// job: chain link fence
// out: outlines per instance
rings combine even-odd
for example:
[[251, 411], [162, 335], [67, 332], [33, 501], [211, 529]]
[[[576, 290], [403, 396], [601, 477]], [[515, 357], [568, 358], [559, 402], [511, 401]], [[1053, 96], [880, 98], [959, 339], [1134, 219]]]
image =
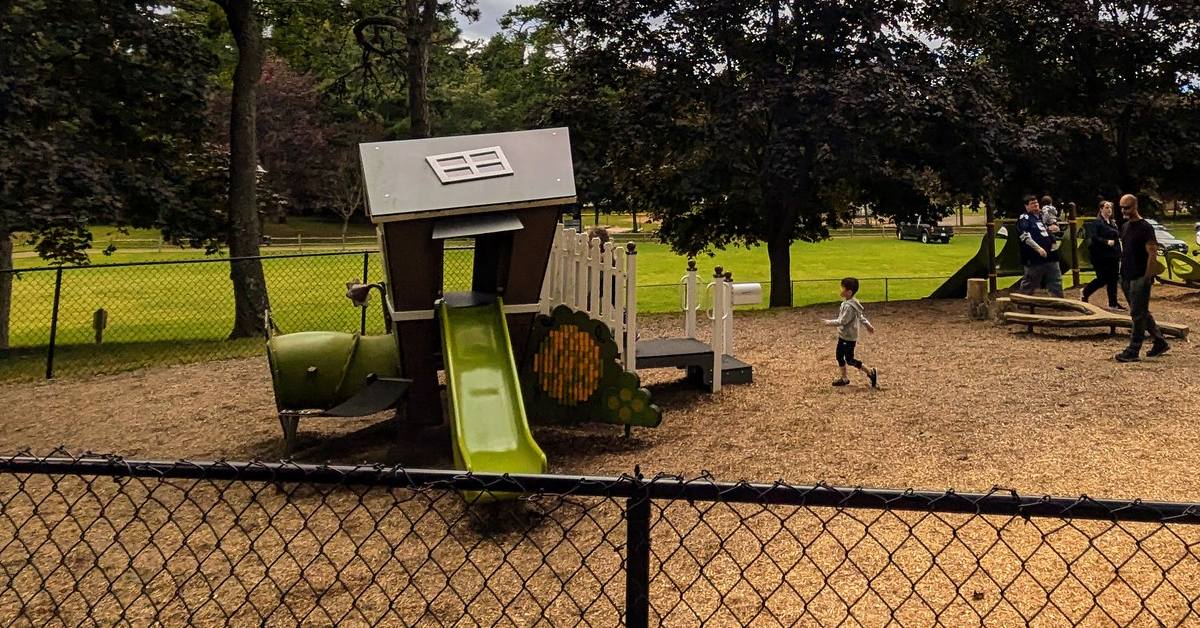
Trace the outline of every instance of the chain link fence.
[[1200, 622], [1200, 510], [1188, 504], [1024, 497], [1006, 489], [977, 494], [718, 482], [712, 478], [513, 476], [381, 467], [218, 462], [155, 462], [54, 452], [49, 458], [22, 454], [0, 460], [0, 623], [7, 625], [81, 624], [467, 624], [684, 626], [713, 625], [1178, 625]]
[[[20, 269], [6, 272], [12, 279], [13, 295], [9, 321], [10, 341], [7, 353], [0, 352], [0, 380], [105, 373], [153, 365], [205, 361], [260, 355], [262, 338], [227, 339], [233, 324], [233, 288], [229, 276], [230, 258]], [[315, 330], [357, 332], [364, 323], [367, 333], [382, 333], [384, 328], [377, 304], [369, 305], [365, 316], [344, 297], [347, 281], [383, 281], [382, 261], [377, 251], [357, 251], [261, 256], [273, 318], [282, 333]], [[941, 277], [862, 277], [859, 299], [865, 302], [917, 299], [928, 295], [945, 280]], [[443, 291], [463, 291], [471, 289], [474, 248], [457, 241], [446, 245], [443, 270]], [[678, 284], [652, 284], [638, 286], [639, 310], [646, 313], [680, 311], [683, 290]], [[793, 304], [797, 306], [836, 302], [840, 298], [839, 278], [793, 281]], [[762, 309], [766, 307], [771, 283], [763, 281]], [[754, 281], [737, 275], [734, 281]]]
[[[12, 270], [13, 298], [9, 316], [10, 344], [8, 355], [0, 360], [0, 378], [90, 374], [164, 363], [204, 361], [256, 355], [262, 352], [262, 338], [227, 339], [233, 326], [233, 289], [229, 274], [230, 258], [24, 269]], [[358, 331], [362, 313], [345, 298], [345, 283], [382, 277], [379, 255], [370, 252], [261, 256], [274, 321], [283, 332], [314, 330]], [[373, 307], [367, 319], [368, 331], [382, 332], [383, 324]]]

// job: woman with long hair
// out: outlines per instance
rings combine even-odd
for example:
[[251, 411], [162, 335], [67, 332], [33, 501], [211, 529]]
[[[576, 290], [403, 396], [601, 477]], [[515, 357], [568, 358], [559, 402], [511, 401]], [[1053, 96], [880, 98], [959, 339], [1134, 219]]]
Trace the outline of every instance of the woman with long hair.
[[1107, 290], [1108, 308], [1116, 310], [1125, 310], [1117, 301], [1117, 292], [1121, 251], [1120, 232], [1113, 216], [1113, 204], [1109, 201], [1102, 201], [1096, 217], [1085, 225], [1090, 257], [1096, 277], [1083, 288], [1082, 295], [1083, 301], [1088, 301], [1090, 296], [1103, 287]]

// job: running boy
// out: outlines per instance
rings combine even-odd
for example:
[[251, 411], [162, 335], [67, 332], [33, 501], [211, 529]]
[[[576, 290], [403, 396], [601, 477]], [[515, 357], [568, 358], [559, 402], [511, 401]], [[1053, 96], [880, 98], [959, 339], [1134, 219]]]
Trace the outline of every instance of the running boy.
[[844, 386], [850, 383], [847, 372], [847, 364], [861, 371], [869, 377], [871, 387], [877, 388], [878, 374], [875, 368], [866, 368], [861, 361], [855, 359], [854, 352], [858, 336], [860, 324], [873, 334], [875, 330], [864, 314], [863, 306], [855, 297], [859, 287], [859, 281], [851, 276], [841, 280], [841, 296], [843, 300], [841, 304], [838, 318], [825, 320], [824, 324], [839, 327], [836, 354], [841, 376], [833, 382], [833, 386]]

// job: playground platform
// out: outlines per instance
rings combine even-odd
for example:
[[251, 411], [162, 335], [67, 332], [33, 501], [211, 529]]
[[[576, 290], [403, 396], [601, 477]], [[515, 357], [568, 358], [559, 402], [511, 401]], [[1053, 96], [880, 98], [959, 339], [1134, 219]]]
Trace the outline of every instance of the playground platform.
[[[711, 384], [714, 359], [713, 349], [710, 345], [693, 338], [661, 338], [636, 342], [636, 364], [639, 369], [652, 368], [673, 368], [687, 369], [690, 378], [698, 378], [706, 386]], [[733, 356], [722, 355], [722, 379], [723, 384], [743, 384], [752, 382], [752, 366]]]

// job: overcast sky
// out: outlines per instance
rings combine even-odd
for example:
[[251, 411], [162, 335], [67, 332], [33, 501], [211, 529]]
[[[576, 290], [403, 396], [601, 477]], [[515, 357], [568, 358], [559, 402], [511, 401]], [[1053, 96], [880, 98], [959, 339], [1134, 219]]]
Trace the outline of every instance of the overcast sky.
[[[466, 37], [484, 39], [489, 37], [499, 30], [498, 21], [506, 12], [518, 4], [518, 0], [478, 0], [478, 6], [481, 15], [480, 20], [469, 24], [460, 18], [460, 25]], [[525, 4], [532, 4], [535, 0], [525, 0]]]

